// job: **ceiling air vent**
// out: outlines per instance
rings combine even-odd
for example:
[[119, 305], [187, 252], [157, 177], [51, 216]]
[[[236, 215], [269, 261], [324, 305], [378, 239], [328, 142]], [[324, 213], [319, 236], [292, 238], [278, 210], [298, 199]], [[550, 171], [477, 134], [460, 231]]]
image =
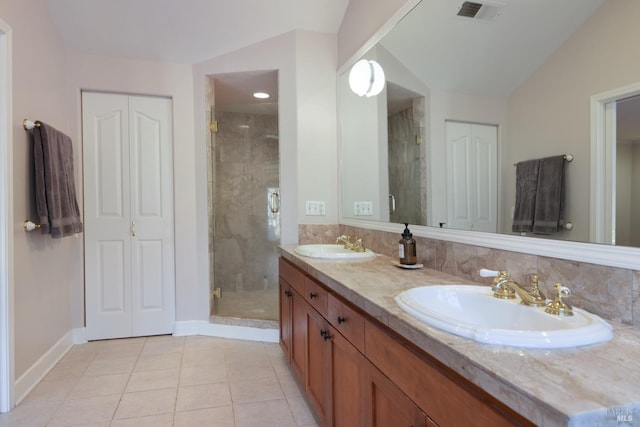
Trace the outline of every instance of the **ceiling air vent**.
[[497, 17], [500, 16], [505, 5], [501, 2], [490, 0], [492, 1], [485, 1], [481, 3], [466, 1], [462, 3], [458, 10], [457, 17], [468, 18], [476, 22], [481, 21], [491, 21]]
[[478, 13], [484, 4], [469, 1], [465, 1], [461, 6], [457, 14], [457, 16], [469, 18], [475, 18]]

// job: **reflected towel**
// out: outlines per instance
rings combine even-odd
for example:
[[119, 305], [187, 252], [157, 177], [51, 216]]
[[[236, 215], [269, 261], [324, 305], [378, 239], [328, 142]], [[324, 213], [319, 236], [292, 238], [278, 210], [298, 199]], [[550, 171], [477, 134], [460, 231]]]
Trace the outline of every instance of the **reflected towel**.
[[556, 156], [540, 159], [534, 219], [533, 232], [539, 234], [550, 234], [558, 232], [562, 229], [564, 222], [564, 173], [565, 159], [563, 155]]
[[30, 134], [33, 140], [34, 154], [35, 189], [36, 208], [43, 234], [50, 234], [54, 238], [62, 237], [81, 232], [83, 229], [76, 197], [73, 162], [73, 148], [71, 139], [65, 134], [46, 124], [38, 121], [39, 126], [31, 130]]
[[536, 194], [538, 183], [539, 160], [529, 160], [517, 163], [516, 168], [516, 197], [513, 222], [512, 227], [512, 232], [531, 232], [533, 229], [535, 208], [536, 204]]

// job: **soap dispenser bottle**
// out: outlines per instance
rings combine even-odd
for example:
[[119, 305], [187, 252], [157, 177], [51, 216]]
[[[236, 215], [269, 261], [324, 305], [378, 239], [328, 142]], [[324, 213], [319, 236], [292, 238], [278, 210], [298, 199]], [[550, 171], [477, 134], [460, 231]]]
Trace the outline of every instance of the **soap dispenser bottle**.
[[414, 239], [412, 234], [408, 228], [408, 223], [405, 223], [405, 228], [401, 238], [399, 242], [399, 260], [400, 264], [405, 265], [415, 265], [417, 261], [416, 250], [416, 243]]

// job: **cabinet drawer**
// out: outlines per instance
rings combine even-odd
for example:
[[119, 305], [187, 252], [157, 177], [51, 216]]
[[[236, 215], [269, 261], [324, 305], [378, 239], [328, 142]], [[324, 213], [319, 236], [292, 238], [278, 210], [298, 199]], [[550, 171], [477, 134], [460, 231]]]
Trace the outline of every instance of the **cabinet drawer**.
[[326, 289], [320, 284], [309, 277], [305, 277], [304, 282], [304, 297], [314, 309], [324, 317], [327, 318], [328, 293]]
[[304, 292], [304, 273], [300, 270], [287, 261], [280, 257], [279, 262], [279, 275], [297, 291], [301, 294]]
[[364, 318], [357, 312], [332, 295], [329, 295], [328, 306], [328, 320], [334, 327], [337, 330], [361, 352], [364, 353]]
[[439, 425], [467, 425], [500, 426], [529, 425], [529, 423], [487, 394], [453, 372], [409, 348], [401, 342], [367, 320], [365, 327], [366, 356], [378, 369], [394, 383], [430, 417]]

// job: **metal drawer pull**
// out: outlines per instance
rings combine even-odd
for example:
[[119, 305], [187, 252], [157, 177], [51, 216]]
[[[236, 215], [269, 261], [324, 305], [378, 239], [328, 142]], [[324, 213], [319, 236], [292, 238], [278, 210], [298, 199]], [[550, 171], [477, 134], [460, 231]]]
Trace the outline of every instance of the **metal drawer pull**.
[[337, 321], [340, 324], [344, 323], [347, 320], [342, 316], [338, 316]]

